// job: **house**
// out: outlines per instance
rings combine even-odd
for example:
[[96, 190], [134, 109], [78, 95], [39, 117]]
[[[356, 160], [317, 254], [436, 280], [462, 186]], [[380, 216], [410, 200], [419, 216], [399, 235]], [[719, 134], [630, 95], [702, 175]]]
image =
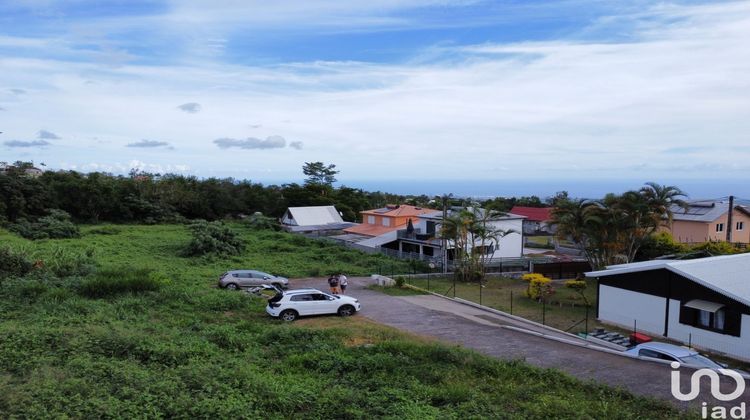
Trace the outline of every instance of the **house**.
[[527, 235], [550, 235], [554, 233], [554, 227], [550, 225], [552, 207], [548, 207], [542, 208], [534, 207], [514, 206], [509, 213], [526, 217], [523, 221], [523, 233]]
[[338, 232], [346, 228], [356, 225], [355, 223], [345, 222], [334, 206], [310, 206], [306, 207], [289, 207], [281, 218], [280, 221], [282, 228], [288, 231], [296, 233], [314, 233], [321, 234], [325, 233]]
[[[37, 178], [43, 174], [43, 170], [39, 168], [32, 166], [28, 166], [23, 169], [25, 175], [33, 178]], [[0, 175], [6, 174], [16, 167], [5, 163], [0, 163]]]
[[750, 362], [750, 254], [737, 254], [689, 260], [658, 260], [610, 266], [604, 270], [585, 273], [587, 277], [598, 279], [596, 315], [599, 320], [629, 329], [661, 336], [706, 350], [724, 354]]
[[[684, 243], [697, 243], [711, 241], [726, 241], [729, 218], [729, 202], [724, 200], [710, 200], [708, 201], [693, 201], [688, 203], [687, 209], [675, 205], [671, 209], [673, 216], [673, 222], [669, 230], [676, 241]], [[732, 222], [731, 243], [750, 243], [750, 207], [741, 205], [735, 205], [732, 215]]]
[[436, 210], [422, 208], [409, 205], [389, 205], [383, 208], [361, 211], [362, 223], [343, 230], [347, 233], [372, 237], [376, 237], [405, 228], [411, 219], [413, 223], [419, 216]]
[[[402, 229], [398, 234], [396, 249], [401, 252], [410, 252], [425, 256], [441, 257], [442, 253], [443, 241], [440, 237], [440, 232], [443, 216], [442, 211], [432, 211], [418, 217], [417, 221], [413, 224], [412, 229]], [[499, 239], [497, 246], [491, 244], [485, 251], [489, 258], [521, 258], [523, 253], [523, 224], [524, 216], [509, 213], [488, 223], [494, 229], [510, 230], [514, 232]], [[447, 241], [448, 258], [452, 260], [453, 250], [452, 241]], [[448, 209], [448, 217], [455, 212], [462, 211], [457, 207]], [[482, 215], [485, 209], [476, 209]], [[479, 246], [478, 242], [475, 246]]]

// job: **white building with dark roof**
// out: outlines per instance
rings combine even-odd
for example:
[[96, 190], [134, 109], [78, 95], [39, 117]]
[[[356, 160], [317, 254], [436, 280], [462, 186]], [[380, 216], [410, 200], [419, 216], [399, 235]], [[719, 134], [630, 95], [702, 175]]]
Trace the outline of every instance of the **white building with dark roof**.
[[334, 206], [308, 206], [306, 207], [289, 207], [280, 220], [282, 227], [288, 231], [298, 233], [307, 233], [318, 232], [318, 233], [339, 231], [357, 224], [343, 221], [341, 215]]
[[666, 338], [739, 359], [750, 361], [750, 254], [739, 254], [688, 260], [659, 260], [610, 266], [603, 270], [586, 273], [586, 277], [598, 279], [597, 292], [597, 318], [604, 322]]

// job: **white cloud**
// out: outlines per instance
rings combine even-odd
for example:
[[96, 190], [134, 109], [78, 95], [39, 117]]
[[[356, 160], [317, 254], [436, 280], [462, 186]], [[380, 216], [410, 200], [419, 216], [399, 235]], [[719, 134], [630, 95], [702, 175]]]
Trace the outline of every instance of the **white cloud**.
[[280, 136], [276, 135], [274, 136], [270, 136], [263, 140], [251, 137], [244, 139], [220, 138], [213, 141], [220, 149], [238, 148], [241, 149], [272, 149], [283, 148], [287, 145], [285, 139]]
[[[271, 153], [236, 175], [295, 178], [303, 161], [317, 160], [334, 163], [342, 170], [340, 178], [410, 178], [415, 172], [427, 177], [488, 178], [567, 177], [656, 177], [682, 170], [687, 176], [717, 177], [716, 164], [738, 175], [745, 169], [750, 152], [671, 154], [664, 151], [703, 147], [719, 142], [735, 148], [748, 143], [750, 98], [750, 3], [724, 3], [705, 6], [656, 6], [638, 14], [616, 17], [617, 29], [630, 31], [623, 41], [599, 42], [585, 40], [461, 46], [438, 49], [433, 62], [393, 64], [318, 61], [260, 66], [227, 65], [216, 60], [168, 66], [126, 64], [115, 68], [88, 61], [73, 61], [7, 56], [0, 58], [0, 86], [25, 86], [31, 92], [13, 104], [13, 117], [3, 122], [5, 134], [21, 138], [42, 114], [46, 123], [70, 138], [90, 139], [97, 136], [121, 145], [134, 138], [180, 138], [180, 151], [171, 155], [202, 175], [236, 157], [238, 149], [279, 148], [279, 139], [269, 140], [276, 133], [305, 140], [305, 153]], [[103, 156], [116, 154], [119, 160], [140, 159], [143, 151], [102, 146], [96, 151], [84, 151], [82, 144], [54, 150], [67, 162], [104, 161]], [[174, 111], [175, 98], [199, 98], [206, 107], [190, 119]], [[344, 2], [332, 2], [323, 9], [336, 13], [353, 13]], [[228, 3], [215, 12], [229, 15], [233, 7], [245, 8], [244, 2]], [[253, 126], [254, 137], [247, 138], [248, 120], [264, 122]], [[174, 13], [193, 13], [196, 2]], [[167, 169], [170, 162], [153, 163]], [[597, 32], [609, 23], [601, 20]], [[388, 8], [396, 3], [376, 3]], [[680, 169], [694, 165], [695, 171]]]

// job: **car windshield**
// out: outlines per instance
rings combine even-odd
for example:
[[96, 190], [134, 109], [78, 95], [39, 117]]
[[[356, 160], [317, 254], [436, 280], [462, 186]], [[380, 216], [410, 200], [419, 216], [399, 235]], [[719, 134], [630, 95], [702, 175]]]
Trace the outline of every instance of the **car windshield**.
[[707, 367], [713, 369], [721, 369], [722, 366], [711, 360], [699, 354], [691, 355], [692, 356], [682, 357], [681, 359], [683, 363], [688, 365], [697, 366]]

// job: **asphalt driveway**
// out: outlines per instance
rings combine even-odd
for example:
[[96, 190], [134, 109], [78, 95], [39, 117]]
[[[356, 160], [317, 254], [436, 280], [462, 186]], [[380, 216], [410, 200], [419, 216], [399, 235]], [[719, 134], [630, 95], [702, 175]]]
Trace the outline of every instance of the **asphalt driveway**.
[[[347, 294], [358, 298], [362, 304], [362, 310], [359, 314], [380, 323], [413, 333], [473, 349], [493, 357], [506, 360], [523, 360], [535, 366], [558, 369], [578, 378], [623, 388], [635, 394], [662, 399], [678, 405], [687, 406], [673, 398], [670, 389], [670, 375], [673, 369], [668, 365], [632, 359], [571, 344], [518, 331], [519, 324], [503, 317], [436, 296], [416, 296], [394, 297], [367, 288], [373, 281], [369, 278], [350, 278]], [[699, 408], [704, 401], [711, 405], [736, 406], [742, 401], [750, 402], [750, 385], [739, 400], [727, 403], [715, 400], [710, 394], [708, 383], [705, 377], [700, 396], [690, 404]], [[298, 279], [292, 281], [292, 287], [316, 287], [327, 291], [326, 279]], [[681, 379], [683, 392], [689, 391], [689, 381], [692, 370], [682, 369]], [[735, 389], [733, 380], [722, 381], [722, 392], [729, 393]]]

